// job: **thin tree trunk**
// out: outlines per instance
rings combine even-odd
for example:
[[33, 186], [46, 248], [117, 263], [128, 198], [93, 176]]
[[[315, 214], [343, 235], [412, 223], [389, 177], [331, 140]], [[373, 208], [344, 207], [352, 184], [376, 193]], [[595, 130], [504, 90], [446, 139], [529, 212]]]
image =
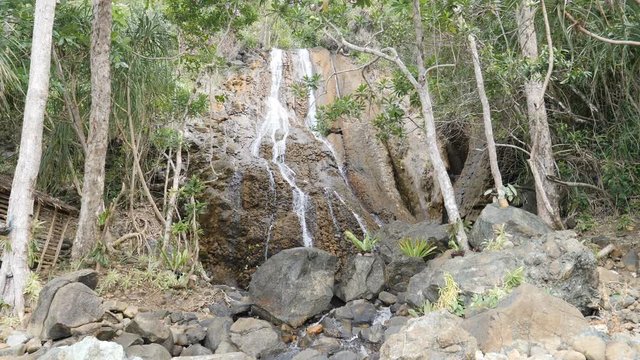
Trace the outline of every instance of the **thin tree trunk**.
[[77, 231], [71, 256], [75, 260], [80, 259], [89, 253], [99, 237], [97, 218], [104, 209], [104, 202], [103, 198], [105, 175], [105, 163], [108, 141], [109, 119], [111, 108], [111, 82], [109, 53], [110, 55], [112, 17], [111, 10], [111, 0], [93, 0], [93, 12], [91, 54], [91, 99], [92, 97], [89, 133], [87, 141], [87, 151], [85, 162], [82, 201]]
[[2, 265], [0, 272], [0, 295], [5, 303], [9, 304], [21, 319], [24, 315], [24, 292], [29, 272], [27, 262], [33, 211], [33, 193], [41, 159], [44, 115], [48, 98], [51, 58], [52, 31], [55, 12], [56, 0], [37, 0], [35, 6], [35, 14], [31, 54], [31, 60], [28, 89], [26, 99], [18, 162], [14, 174], [8, 208], [7, 222], [11, 229], [9, 236], [11, 248], [4, 251]]
[[[529, 121], [529, 128], [531, 140], [531, 155], [529, 161], [534, 179], [536, 191], [537, 210], [538, 214], [546, 223], [555, 228], [563, 228], [559, 213], [559, 196], [556, 184], [547, 179], [548, 175], [552, 176], [556, 175], [550, 132], [548, 124], [546, 108], [544, 100], [544, 94], [542, 76], [538, 73], [532, 73], [525, 84], [525, 91]], [[539, 59], [534, 19], [535, 15], [535, 10], [529, 2], [524, 0], [517, 12], [518, 36], [523, 55], [526, 59], [534, 62]]]
[[449, 223], [455, 226], [456, 239], [461, 249], [466, 252], [469, 248], [467, 237], [457, 205], [453, 186], [442, 157], [438, 144], [431, 97], [426, 79], [427, 71], [424, 60], [424, 36], [420, 5], [420, 0], [413, 0], [413, 18], [416, 41], [416, 60], [418, 68], [418, 78], [414, 86], [419, 94], [424, 124], [428, 152], [443, 198], [446, 211], [449, 219]]
[[495, 142], [492, 129], [492, 124], [490, 108], [486, 93], [475, 36], [471, 32], [468, 36], [469, 45], [472, 55], [474, 69], [478, 92], [481, 101], [483, 113], [483, 118], [487, 148], [489, 155], [489, 160], [491, 171], [494, 181], [494, 185], [498, 195], [498, 202], [501, 208], [508, 207], [508, 203], [506, 199], [503, 185], [497, 159], [497, 154]]

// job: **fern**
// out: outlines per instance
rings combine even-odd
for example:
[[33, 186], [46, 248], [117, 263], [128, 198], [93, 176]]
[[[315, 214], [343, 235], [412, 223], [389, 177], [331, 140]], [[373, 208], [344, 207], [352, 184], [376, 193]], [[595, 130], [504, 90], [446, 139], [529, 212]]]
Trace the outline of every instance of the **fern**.
[[345, 237], [357, 247], [359, 251], [364, 252], [370, 252], [374, 249], [376, 244], [378, 243], [378, 239], [365, 233], [363, 240], [359, 240], [353, 233], [348, 230], [344, 232]]
[[434, 252], [437, 248], [437, 246], [429, 244], [427, 240], [421, 239], [417, 239], [413, 240], [409, 238], [405, 238], [399, 242], [400, 248], [404, 255], [409, 257], [422, 258], [426, 257]]

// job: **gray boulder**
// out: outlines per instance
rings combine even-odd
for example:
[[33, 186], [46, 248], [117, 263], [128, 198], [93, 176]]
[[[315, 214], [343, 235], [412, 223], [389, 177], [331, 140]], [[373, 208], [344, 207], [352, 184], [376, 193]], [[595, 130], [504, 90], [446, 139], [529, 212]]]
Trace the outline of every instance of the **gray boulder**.
[[82, 341], [69, 346], [62, 346], [51, 349], [38, 359], [42, 360], [127, 360], [123, 347], [116, 343], [101, 341], [89, 336], [84, 338]]
[[254, 357], [259, 358], [263, 356], [281, 351], [285, 348], [284, 343], [281, 342], [278, 334], [267, 321], [251, 318], [240, 318], [230, 327], [231, 333], [230, 338], [232, 343], [236, 345], [241, 351]]
[[326, 355], [316, 350], [312, 349], [305, 349], [293, 357], [292, 360], [326, 360], [328, 359]]
[[130, 358], [137, 357], [143, 360], [168, 360], [172, 359], [171, 353], [161, 345], [153, 343], [155, 344], [139, 345], [135, 345], [130, 347], [126, 349], [126, 353]]
[[104, 314], [104, 310], [102, 307], [102, 299], [91, 289], [82, 283], [74, 282], [61, 287], [56, 293], [50, 305], [49, 309], [40, 337], [44, 339], [51, 339], [55, 340], [71, 336], [73, 329], [101, 320]]
[[145, 313], [140, 313], [125, 327], [125, 331], [130, 333], [139, 335], [147, 343], [152, 343], [161, 344], [169, 351], [173, 348], [174, 342], [172, 334], [168, 326], [163, 321], [161, 314], [150, 312], [143, 312]]
[[349, 260], [347, 266], [343, 271], [340, 277], [339, 282], [336, 286], [336, 296], [346, 302], [356, 299], [366, 299], [371, 300], [381, 292], [385, 283], [385, 266], [383, 260], [378, 256], [365, 256], [357, 255]]
[[204, 341], [204, 346], [213, 352], [215, 352], [219, 345], [224, 341], [229, 339], [230, 328], [233, 323], [233, 319], [225, 316], [226, 317], [215, 317], [211, 319], [207, 319], [202, 322], [202, 325], [206, 327], [206, 335]]
[[252, 277], [249, 287], [250, 296], [255, 303], [254, 310], [263, 317], [277, 323], [283, 322], [295, 327], [302, 325], [306, 320], [328, 309], [333, 295], [334, 279], [337, 263], [336, 257], [324, 251], [313, 248], [293, 248], [282, 251], [270, 258], [256, 270]]
[[402, 257], [393, 261], [386, 266], [385, 283], [386, 286], [391, 292], [396, 293], [405, 292], [411, 278], [425, 269], [427, 265], [423, 259], [406, 257]]
[[[27, 330], [29, 334], [46, 339], [45, 334], [49, 332], [49, 329], [45, 329], [45, 323], [49, 315], [51, 306], [54, 299], [59, 290], [65, 286], [72, 283], [81, 283], [91, 290], [96, 288], [98, 280], [98, 273], [94, 270], [90, 270], [86, 269], [70, 273], [60, 277], [55, 278], [47, 283], [40, 292], [35, 310], [32, 314], [29, 322]], [[88, 298], [92, 296], [85, 296]]]
[[549, 341], [566, 343], [575, 336], [587, 330], [589, 326], [588, 322], [577, 309], [568, 303], [545, 292], [529, 284], [523, 284], [500, 302], [496, 308], [481, 313], [464, 320], [462, 327], [477, 339], [479, 347], [483, 352], [496, 352], [521, 340], [532, 343], [545, 343]]
[[399, 332], [390, 336], [383, 344], [380, 351], [380, 360], [398, 359], [407, 360], [438, 359], [447, 360], [474, 359], [477, 348], [477, 340], [461, 327], [462, 323], [461, 319], [445, 311], [439, 311], [430, 313], [424, 316], [410, 320]]
[[585, 313], [596, 307], [599, 300], [597, 264], [593, 253], [576, 239], [576, 234], [570, 231], [562, 231], [546, 234], [539, 238], [530, 240], [523, 245], [497, 251], [487, 251], [480, 253], [473, 253], [466, 256], [447, 259], [438, 259], [436, 267], [431, 262], [426, 269], [412, 277], [409, 283], [406, 296], [407, 301], [415, 306], [421, 305], [425, 300], [436, 301], [438, 297], [438, 289], [444, 285], [444, 273], [450, 273], [461, 289], [461, 295], [465, 303], [469, 303], [474, 294], [482, 294], [496, 286], [502, 286], [506, 274], [522, 266], [524, 269], [525, 281], [539, 287], [549, 289], [551, 294], [561, 298], [578, 308]]
[[447, 225], [440, 225], [442, 224], [427, 221], [414, 224], [410, 224], [399, 221], [394, 221], [382, 227], [374, 236], [379, 240], [378, 244], [380, 253], [383, 259], [387, 264], [399, 259], [405, 257], [399, 247], [399, 243], [403, 238], [420, 239], [424, 239], [436, 245], [446, 248], [448, 240]]
[[177, 357], [172, 358], [175, 360], [255, 360], [255, 358], [241, 352], [234, 352], [230, 353], [219, 354], [207, 355], [193, 356]]
[[501, 208], [496, 204], [489, 204], [482, 211], [476, 221], [469, 235], [469, 244], [474, 248], [479, 249], [484, 247], [482, 242], [495, 238], [494, 230], [504, 223], [506, 232], [513, 236], [510, 240], [517, 245], [524, 243], [529, 239], [538, 237], [551, 232], [553, 230], [536, 215], [519, 208], [513, 207]]
[[205, 347], [199, 344], [194, 344], [184, 349], [183, 349], [180, 355], [181, 357], [188, 356], [210, 355], [211, 355], [212, 351]]

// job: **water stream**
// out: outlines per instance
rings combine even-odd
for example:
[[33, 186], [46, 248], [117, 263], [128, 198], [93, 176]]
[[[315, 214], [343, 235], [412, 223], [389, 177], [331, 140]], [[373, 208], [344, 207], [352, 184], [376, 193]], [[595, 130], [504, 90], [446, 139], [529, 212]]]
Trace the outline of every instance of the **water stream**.
[[[313, 241], [308, 229], [306, 221], [306, 211], [308, 200], [308, 196], [296, 184], [295, 172], [285, 163], [286, 147], [286, 143], [290, 130], [289, 113], [287, 109], [280, 100], [281, 87], [284, 79], [283, 72], [283, 66], [284, 52], [280, 49], [272, 49], [270, 59], [271, 83], [270, 93], [267, 99], [267, 110], [266, 115], [258, 130], [256, 139], [252, 145], [251, 151], [254, 157], [260, 157], [260, 149], [264, 136], [270, 136], [272, 145], [272, 155], [271, 162], [276, 165], [282, 178], [288, 183], [292, 190], [293, 194], [293, 210], [299, 220], [302, 232], [303, 242], [304, 246], [309, 247], [313, 246]], [[272, 177], [270, 172], [270, 182]], [[267, 164], [268, 172], [270, 169]]]

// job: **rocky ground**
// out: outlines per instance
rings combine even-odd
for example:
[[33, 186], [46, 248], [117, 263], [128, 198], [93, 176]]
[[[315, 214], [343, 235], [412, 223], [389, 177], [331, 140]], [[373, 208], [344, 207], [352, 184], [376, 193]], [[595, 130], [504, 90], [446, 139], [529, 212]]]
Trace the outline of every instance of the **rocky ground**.
[[[476, 252], [462, 257], [453, 250], [445, 250], [448, 239], [445, 226], [428, 223], [408, 224], [397, 222], [385, 226], [378, 232], [379, 246], [373, 254], [356, 255], [338, 271], [338, 258], [324, 251], [311, 248], [291, 248], [274, 255], [255, 272], [247, 290], [211, 285], [156, 294], [135, 291], [111, 292], [102, 297], [94, 291], [106, 277], [90, 269], [72, 272], [49, 281], [43, 289], [27, 325], [0, 326], [0, 359], [254, 359], [336, 360], [385, 359], [598, 359], [619, 360], [640, 358], [640, 290], [638, 279], [637, 231], [578, 237], [573, 231], [552, 232], [536, 217], [517, 208], [501, 209], [489, 205], [482, 213], [469, 235]], [[405, 237], [428, 239], [444, 251], [427, 261], [407, 257], [399, 251], [398, 242]], [[617, 249], [598, 260], [596, 253], [611, 243]], [[497, 238], [493, 231], [503, 223], [505, 236]], [[454, 302], [446, 302], [453, 289]]]

